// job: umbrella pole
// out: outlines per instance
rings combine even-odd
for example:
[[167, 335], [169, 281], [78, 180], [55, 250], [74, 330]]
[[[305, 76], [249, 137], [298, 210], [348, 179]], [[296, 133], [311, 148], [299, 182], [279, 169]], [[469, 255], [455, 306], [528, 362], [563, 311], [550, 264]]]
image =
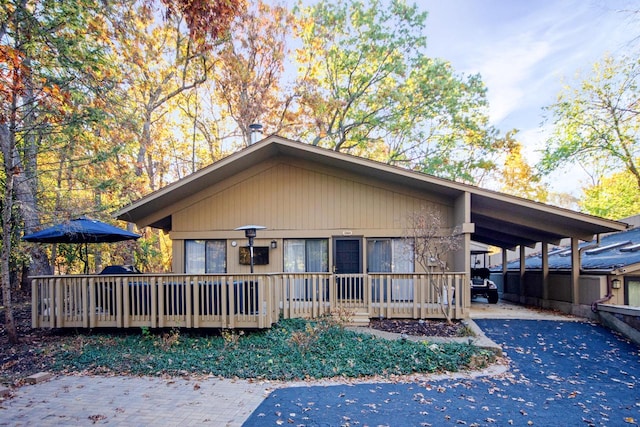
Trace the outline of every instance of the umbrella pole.
[[52, 249], [51, 263], [53, 274], [56, 274], [56, 264], [58, 244], [56, 243], [54, 243]]
[[84, 273], [87, 274], [88, 274], [89, 267], [88, 264], [88, 243], [85, 242], [85, 249], [84, 268]]

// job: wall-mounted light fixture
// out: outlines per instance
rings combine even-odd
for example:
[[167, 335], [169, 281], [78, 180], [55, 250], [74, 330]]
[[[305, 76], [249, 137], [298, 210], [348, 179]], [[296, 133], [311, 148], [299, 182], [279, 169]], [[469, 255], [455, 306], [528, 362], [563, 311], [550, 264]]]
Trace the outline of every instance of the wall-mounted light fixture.
[[615, 278], [611, 280], [611, 284], [613, 289], [620, 289], [621, 287], [621, 280], [617, 278]]
[[272, 249], [276, 249], [277, 247], [277, 242], [276, 240], [272, 240], [270, 244], [270, 246]]

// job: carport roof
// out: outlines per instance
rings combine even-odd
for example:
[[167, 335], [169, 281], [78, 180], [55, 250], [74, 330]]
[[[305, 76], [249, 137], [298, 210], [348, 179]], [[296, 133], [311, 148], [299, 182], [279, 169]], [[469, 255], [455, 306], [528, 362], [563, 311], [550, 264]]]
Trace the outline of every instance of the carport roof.
[[625, 223], [609, 220], [508, 195], [359, 157], [287, 139], [274, 135], [266, 138], [138, 200], [123, 208], [114, 215], [119, 219], [132, 222], [140, 226], [152, 226], [167, 231], [171, 230], [171, 215], [167, 207], [208, 187], [214, 183], [225, 179], [275, 156], [298, 158], [318, 164], [347, 170], [360, 175], [373, 178], [419, 190], [437, 194], [454, 199], [468, 192], [471, 202], [471, 222], [475, 224], [475, 230], [471, 237], [475, 241], [499, 247], [512, 249], [519, 245], [532, 246], [541, 241], [555, 243], [566, 237], [573, 237], [589, 241], [597, 234], [620, 231], [629, 227]]
[[[584, 242], [578, 246], [582, 250], [581, 263], [581, 270], [594, 272], [598, 271], [620, 273], [628, 273], [637, 271], [640, 267], [640, 227], [629, 230], [605, 235], [599, 241]], [[564, 246], [549, 252], [548, 265], [551, 270], [571, 270], [572, 262], [570, 254], [570, 247]], [[525, 261], [525, 268], [529, 270], [542, 268], [542, 261], [540, 253], [527, 257]], [[520, 269], [519, 260], [507, 263], [507, 269]]]

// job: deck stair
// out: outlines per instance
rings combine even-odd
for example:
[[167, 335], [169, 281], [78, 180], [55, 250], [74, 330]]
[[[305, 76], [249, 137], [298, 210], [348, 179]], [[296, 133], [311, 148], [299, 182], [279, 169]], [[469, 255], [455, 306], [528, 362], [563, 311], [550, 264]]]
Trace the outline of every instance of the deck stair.
[[364, 327], [369, 326], [370, 322], [370, 316], [368, 311], [358, 311], [348, 316], [345, 326]]

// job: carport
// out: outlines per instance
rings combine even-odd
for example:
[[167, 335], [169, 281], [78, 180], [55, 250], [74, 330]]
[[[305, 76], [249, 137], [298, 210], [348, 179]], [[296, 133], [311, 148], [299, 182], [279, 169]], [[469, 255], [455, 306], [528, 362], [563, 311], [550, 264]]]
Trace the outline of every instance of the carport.
[[538, 300], [543, 307], [549, 306], [553, 286], [558, 286], [550, 277], [548, 258], [549, 254], [549, 245], [559, 245], [562, 239], [570, 239], [570, 250], [571, 268], [569, 282], [570, 306], [558, 307], [567, 313], [585, 315], [585, 310], [580, 305], [580, 261], [581, 253], [579, 242], [597, 240], [600, 234], [620, 231], [630, 228], [628, 224], [585, 214], [499, 193], [483, 191], [471, 193], [471, 221], [476, 227], [470, 239], [478, 242], [501, 248], [502, 252], [502, 278], [506, 281], [507, 269], [507, 250], [519, 251], [520, 264], [518, 294], [515, 302], [532, 303], [526, 296], [524, 280], [525, 272], [526, 248], [539, 248], [542, 266], [539, 277], [541, 290]]

